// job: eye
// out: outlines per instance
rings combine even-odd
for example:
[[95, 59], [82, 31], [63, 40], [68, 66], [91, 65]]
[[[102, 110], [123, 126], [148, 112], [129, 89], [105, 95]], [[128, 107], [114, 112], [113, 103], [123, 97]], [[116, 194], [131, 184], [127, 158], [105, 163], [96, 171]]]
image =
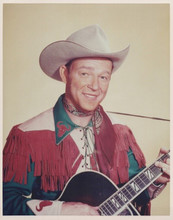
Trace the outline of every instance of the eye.
[[107, 77], [103, 76], [101, 76], [101, 79], [106, 80], [107, 80]]
[[89, 76], [88, 75], [88, 73], [84, 72], [83, 71], [80, 75], [83, 77]]
[[100, 77], [102, 81], [107, 81], [111, 78], [109, 76], [105, 75], [101, 75]]

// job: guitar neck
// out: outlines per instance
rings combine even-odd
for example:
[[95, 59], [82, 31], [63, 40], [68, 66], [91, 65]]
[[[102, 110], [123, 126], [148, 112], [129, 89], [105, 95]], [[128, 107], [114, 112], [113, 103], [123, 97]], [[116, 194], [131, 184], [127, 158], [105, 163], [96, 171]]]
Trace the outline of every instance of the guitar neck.
[[105, 201], [99, 206], [99, 209], [102, 215], [114, 215], [120, 213], [124, 208], [127, 205], [133, 200], [141, 193], [152, 183], [163, 173], [161, 169], [155, 166], [155, 162], [158, 161], [163, 161], [171, 156], [169, 151], [168, 153], [161, 156], [152, 164], [148, 167], [143, 170], [137, 175], [133, 178], [115, 193]]

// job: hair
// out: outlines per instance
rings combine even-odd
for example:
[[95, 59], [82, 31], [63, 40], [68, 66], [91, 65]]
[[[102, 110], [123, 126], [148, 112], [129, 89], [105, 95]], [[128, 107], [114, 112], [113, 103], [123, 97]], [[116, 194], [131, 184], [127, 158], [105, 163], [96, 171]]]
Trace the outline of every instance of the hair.
[[[77, 59], [79, 58], [76, 58], [71, 60], [66, 64], [65, 65], [67, 68], [68, 72], [70, 72], [70, 68], [72, 64], [72, 62], [76, 60]], [[111, 59], [107, 58], [104, 58], [110, 60], [112, 63], [112, 71], [113, 69], [113, 63]]]
[[70, 60], [65, 66], [67, 67], [68, 72], [70, 72], [70, 69], [72, 62], [75, 60], [74, 59]]

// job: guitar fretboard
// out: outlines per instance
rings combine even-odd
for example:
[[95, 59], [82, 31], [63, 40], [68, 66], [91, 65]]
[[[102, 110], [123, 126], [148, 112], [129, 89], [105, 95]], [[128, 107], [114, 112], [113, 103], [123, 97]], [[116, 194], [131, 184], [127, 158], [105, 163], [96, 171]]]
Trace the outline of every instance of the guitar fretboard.
[[[119, 214], [124, 208], [152, 183], [162, 174], [162, 170], [154, 165], [155, 163], [154, 161], [154, 163], [147, 168], [146, 168], [133, 178], [121, 188], [99, 206], [99, 209], [101, 213], [101, 215], [112, 215]], [[158, 158], [157, 161], [163, 161], [171, 156], [167, 153]]]

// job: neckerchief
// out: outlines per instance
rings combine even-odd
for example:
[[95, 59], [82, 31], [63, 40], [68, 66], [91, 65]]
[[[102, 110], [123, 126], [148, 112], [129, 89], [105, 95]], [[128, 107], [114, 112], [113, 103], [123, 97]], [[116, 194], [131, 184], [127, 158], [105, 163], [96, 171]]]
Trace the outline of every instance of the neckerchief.
[[[69, 135], [71, 131], [72, 131], [76, 128], [81, 127], [78, 125], [74, 124], [68, 115], [64, 107], [63, 103], [62, 99], [63, 101], [64, 94], [59, 97], [59, 98], [53, 109], [54, 121], [55, 126], [56, 142], [57, 145], [67, 136]], [[87, 126], [92, 126], [92, 123], [91, 120]]]
[[88, 116], [93, 115], [94, 112], [92, 111], [86, 113], [82, 112], [75, 108], [75, 106], [71, 104], [69, 104], [65, 97], [65, 95], [62, 100], [63, 102], [63, 104], [67, 110], [68, 111], [74, 115], [80, 117], [84, 117]]
[[[101, 106], [99, 105], [97, 109], [95, 110], [91, 120], [88, 125], [89, 126], [93, 126], [96, 143], [96, 148], [98, 160], [100, 161], [100, 166], [104, 168], [107, 163], [112, 165], [113, 161], [113, 155], [115, 140], [113, 128], [110, 120], [106, 114]], [[81, 127], [81, 126], [74, 124], [68, 115], [63, 105], [63, 101], [64, 94], [59, 97], [59, 98], [53, 109], [55, 128], [56, 139], [56, 143], [57, 145], [72, 131], [76, 128]]]

